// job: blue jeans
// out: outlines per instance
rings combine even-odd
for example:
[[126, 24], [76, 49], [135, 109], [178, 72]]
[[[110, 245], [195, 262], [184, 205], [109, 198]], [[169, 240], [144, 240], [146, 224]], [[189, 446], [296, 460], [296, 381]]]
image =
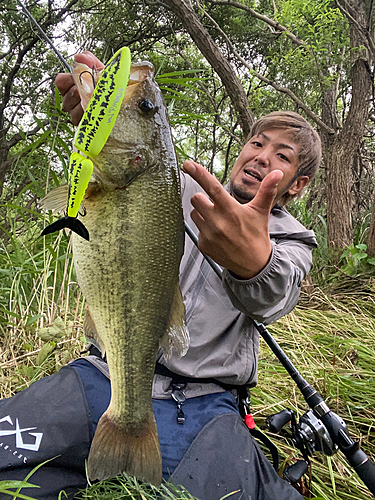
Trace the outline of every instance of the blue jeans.
[[[185, 416], [185, 421], [183, 425], [177, 423], [177, 404], [173, 399], [163, 400], [153, 399], [153, 409], [157, 425], [161, 452], [163, 477], [167, 480], [179, 463], [190, 445], [201, 429], [216, 416], [225, 413], [239, 413], [235, 398], [231, 392], [223, 392], [187, 399], [182, 408]], [[73, 361], [69, 366], [76, 370], [83, 384], [93, 423], [93, 431], [95, 432], [99, 419], [109, 405], [111, 393], [110, 382], [97, 368], [83, 358]]]

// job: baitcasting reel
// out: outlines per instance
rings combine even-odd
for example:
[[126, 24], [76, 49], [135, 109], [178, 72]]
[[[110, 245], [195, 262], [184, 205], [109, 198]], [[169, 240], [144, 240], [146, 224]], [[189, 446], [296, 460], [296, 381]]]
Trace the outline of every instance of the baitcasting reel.
[[[291, 438], [295, 446], [302, 452], [304, 460], [299, 460], [295, 463], [285, 468], [283, 474], [285, 479], [291, 484], [296, 484], [307, 471], [310, 463], [309, 457], [313, 456], [314, 452], [320, 452], [326, 455], [331, 456], [337, 452], [339, 448], [333, 441], [327, 429], [323, 423], [316, 415], [312, 409], [311, 409], [301, 416], [298, 423], [293, 411], [289, 409], [285, 409], [266, 418], [266, 422], [268, 429], [273, 433], [278, 433], [288, 422], [291, 433]], [[346, 424], [339, 416], [335, 415], [343, 427], [346, 428]]]

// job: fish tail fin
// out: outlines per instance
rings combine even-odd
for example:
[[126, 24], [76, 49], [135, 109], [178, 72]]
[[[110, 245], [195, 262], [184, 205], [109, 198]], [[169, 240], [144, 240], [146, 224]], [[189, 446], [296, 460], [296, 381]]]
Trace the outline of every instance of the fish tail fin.
[[46, 227], [41, 234], [42, 237], [46, 235], [60, 230], [64, 228], [70, 229], [77, 234], [88, 241], [89, 241], [89, 233], [87, 229], [80, 220], [74, 217], [64, 216]]
[[89, 453], [87, 468], [90, 480], [103, 480], [115, 476], [124, 472], [137, 477], [140, 480], [160, 486], [162, 477], [161, 456], [156, 423], [153, 415], [139, 430], [128, 431], [121, 428], [114, 423], [108, 410], [100, 418]]

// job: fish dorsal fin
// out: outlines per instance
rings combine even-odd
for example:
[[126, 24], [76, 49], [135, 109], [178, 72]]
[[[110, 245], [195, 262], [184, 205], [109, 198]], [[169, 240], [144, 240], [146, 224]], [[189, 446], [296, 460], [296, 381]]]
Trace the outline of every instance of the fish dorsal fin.
[[160, 346], [166, 359], [168, 359], [172, 354], [173, 350], [175, 350], [179, 357], [185, 356], [188, 350], [190, 342], [190, 338], [185, 319], [185, 308], [178, 282], [173, 299], [170, 315], [169, 325], [167, 331], [160, 341]]
[[93, 344], [96, 348], [100, 350], [103, 358], [105, 354], [105, 347], [98, 333], [90, 312], [88, 307], [86, 307], [86, 310], [83, 323], [83, 332], [87, 340], [87, 342]]

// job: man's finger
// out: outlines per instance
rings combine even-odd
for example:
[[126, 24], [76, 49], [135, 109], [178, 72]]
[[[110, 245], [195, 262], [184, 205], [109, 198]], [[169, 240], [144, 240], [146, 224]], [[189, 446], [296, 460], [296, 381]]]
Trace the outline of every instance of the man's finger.
[[204, 193], [200, 192], [193, 195], [191, 199], [191, 203], [194, 208], [201, 214], [203, 218], [206, 218], [210, 210], [213, 206], [212, 202]]
[[80, 105], [81, 99], [77, 88], [75, 85], [68, 89], [67, 91], [64, 95], [63, 100], [63, 110], [67, 112], [71, 112], [79, 103]]
[[198, 212], [195, 208], [194, 210], [191, 211], [190, 216], [192, 220], [200, 232], [204, 223], [204, 219], [203, 218]]
[[57, 74], [55, 79], [55, 83], [59, 91], [63, 96], [75, 85], [73, 75], [70, 73], [60, 73], [58, 74]]
[[209, 196], [214, 203], [219, 206], [226, 206], [233, 201], [229, 194], [215, 177], [211, 174], [203, 167], [195, 162], [189, 160], [183, 163], [184, 170], [202, 187]]
[[73, 125], [78, 126], [83, 116], [84, 111], [81, 105], [81, 103], [80, 102], [77, 106], [70, 111], [71, 121]]
[[101, 71], [104, 67], [104, 65], [95, 55], [88, 51], [84, 51], [81, 53], [77, 54], [74, 56], [74, 60], [78, 63], [86, 64], [91, 69], [94, 65], [98, 71]]
[[275, 197], [277, 193], [277, 188], [278, 182], [282, 179], [283, 175], [282, 171], [276, 170], [271, 172], [264, 178], [258, 191], [255, 197], [250, 203], [252, 207], [270, 212], [274, 204]]

